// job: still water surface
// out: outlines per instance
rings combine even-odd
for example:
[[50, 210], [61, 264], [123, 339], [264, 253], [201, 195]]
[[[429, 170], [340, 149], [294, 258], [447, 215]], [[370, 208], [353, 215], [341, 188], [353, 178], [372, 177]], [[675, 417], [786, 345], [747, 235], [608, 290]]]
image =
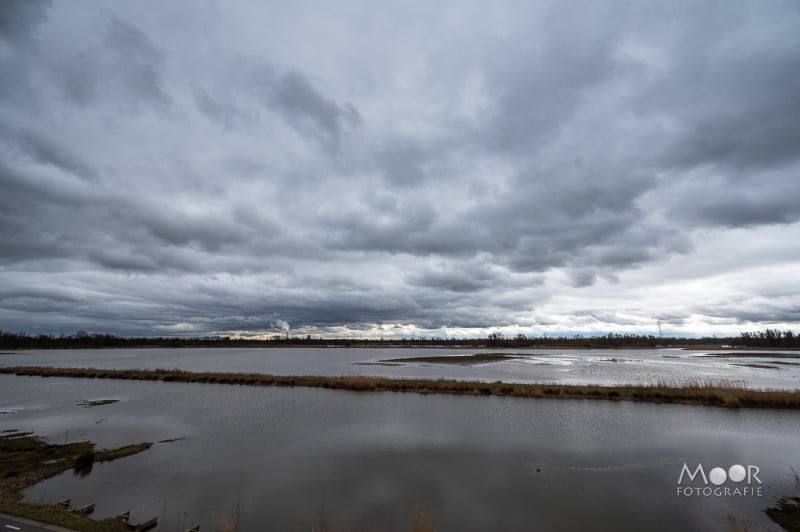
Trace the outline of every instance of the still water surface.
[[[35, 501], [50, 502], [71, 496], [74, 506], [94, 501], [98, 518], [131, 510], [135, 521], [159, 516], [162, 530], [181, 530], [196, 522], [208, 531], [238, 503], [242, 531], [307, 530], [317, 525], [323, 509], [333, 530], [407, 530], [413, 508], [431, 510], [441, 531], [532, 530], [728, 530], [728, 515], [768, 527], [772, 526], [762, 511], [778, 497], [796, 492], [790, 468], [800, 466], [800, 412], [586, 401], [351, 392], [323, 390], [5, 376], [0, 379], [0, 429], [30, 430], [56, 441], [88, 439], [108, 448], [136, 442], [181, 439], [157, 444], [143, 454], [95, 467], [89, 476], [77, 477], [71, 471], [30, 489], [26, 496]], [[289, 350], [264, 362], [255, 350], [233, 350], [221, 357], [203, 350], [181, 350], [177, 353], [127, 350], [70, 352], [0, 356], [36, 358], [39, 365], [118, 367], [179, 367], [196, 370], [266, 371], [276, 373], [354, 374], [357, 368], [429, 376], [436, 371], [461, 378], [475, 367], [363, 366], [352, 363], [394, 357], [399, 353], [336, 350], [328, 363], [315, 366], [324, 350]], [[682, 463], [706, 467], [757, 464], [762, 482], [762, 497], [680, 497], [675, 494]], [[87, 409], [75, 404], [86, 399], [119, 399], [117, 403]], [[398, 356], [419, 356], [419, 352], [402, 351]], [[300, 359], [291, 364], [284, 359], [293, 354]], [[624, 368], [625, 362], [606, 363]]]
[[[41, 350], [13, 352], [0, 356], [0, 366], [32, 365], [129, 369], [134, 368], [175, 368], [194, 371], [256, 372], [289, 375], [363, 375], [417, 378], [448, 378], [516, 382], [556, 382], [568, 384], [598, 384], [609, 385], [652, 382], [657, 379], [682, 380], [693, 378], [737, 381], [751, 387], [794, 389], [800, 387], [800, 352], [787, 353], [794, 358], [744, 357], [723, 358], [704, 356], [709, 352], [674, 349], [610, 350], [494, 349], [288, 348], [186, 348], [174, 349]], [[414, 362], [397, 365], [385, 365], [382, 361], [388, 359], [467, 354], [498, 351], [521, 354], [522, 358], [471, 366], [448, 365]]]

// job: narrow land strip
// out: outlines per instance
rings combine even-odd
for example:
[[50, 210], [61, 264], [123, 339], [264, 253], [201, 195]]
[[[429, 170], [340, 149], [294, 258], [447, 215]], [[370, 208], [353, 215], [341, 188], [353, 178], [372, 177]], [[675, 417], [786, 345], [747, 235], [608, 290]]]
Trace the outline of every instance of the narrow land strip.
[[666, 381], [645, 385], [602, 386], [596, 385], [533, 384], [493, 382], [420, 379], [397, 379], [362, 376], [327, 377], [323, 376], [285, 376], [251, 373], [197, 373], [179, 370], [152, 370], [34, 367], [0, 367], [0, 373], [24, 376], [92, 378], [214, 384], [291, 387], [309, 387], [362, 392], [402, 392], [428, 394], [482, 395], [534, 398], [591, 399], [714, 406], [791, 409], [800, 409], [800, 390], [759, 390], [749, 389], [738, 383], [712, 380], [693, 380], [686, 382]]
[[[478, 353], [480, 354], [464, 355], [428, 356], [417, 357], [395, 358], [382, 360], [378, 363], [390, 363], [395, 364], [418, 363], [469, 365], [483, 364], [533, 356], [537, 354], [523, 355], [499, 353]], [[538, 355], [542, 357], [547, 355]]]

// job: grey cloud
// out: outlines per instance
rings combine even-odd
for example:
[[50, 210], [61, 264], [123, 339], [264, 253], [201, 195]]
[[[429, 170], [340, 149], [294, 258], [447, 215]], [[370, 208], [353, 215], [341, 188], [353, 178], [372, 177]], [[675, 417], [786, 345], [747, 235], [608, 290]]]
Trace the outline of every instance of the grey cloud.
[[61, 257], [65, 247], [58, 235], [63, 231], [63, 227], [55, 226], [42, 231], [42, 221], [54, 213], [67, 215], [71, 207], [87, 205], [88, 201], [80, 197], [79, 191], [62, 184], [49, 182], [36, 175], [27, 174], [7, 164], [0, 163], [0, 182], [4, 192], [0, 197], [0, 241], [2, 245], [1, 261], [10, 262], [37, 257]]
[[683, 221], [700, 225], [736, 227], [750, 227], [771, 224], [789, 224], [800, 220], [800, 205], [795, 199], [800, 192], [800, 183], [794, 177], [800, 166], [796, 165], [783, 170], [760, 172], [752, 172], [746, 177], [733, 176], [731, 172], [714, 172], [711, 177], [698, 177], [688, 182], [683, 183], [674, 195], [669, 208], [671, 213]]
[[442, 142], [423, 141], [407, 137], [387, 139], [384, 145], [377, 149], [375, 156], [376, 164], [391, 186], [406, 187], [413, 187], [425, 183], [441, 179], [452, 174], [456, 169], [447, 164], [447, 158], [451, 147]]
[[10, 263], [37, 258], [56, 257], [87, 260], [103, 267], [136, 271], [151, 271], [161, 268], [188, 271], [205, 268], [218, 263], [216, 257], [200, 258], [232, 246], [240, 246], [257, 231], [276, 231], [261, 217], [249, 217], [242, 212], [232, 214], [229, 209], [213, 214], [195, 215], [171, 209], [168, 204], [149, 203], [147, 198], [128, 198], [98, 184], [79, 182], [72, 183], [52, 181], [32, 170], [26, 173], [7, 165], [0, 165], [0, 182], [7, 193], [0, 197], [0, 225], [3, 229], [1, 241], [3, 261]]
[[8, 42], [12, 42], [27, 39], [33, 31], [33, 29], [47, 19], [47, 12], [51, 4], [51, 0], [5, 0], [0, 11], [0, 39]]
[[739, 301], [737, 305], [721, 304], [714, 306], [704, 306], [700, 309], [704, 314], [715, 318], [726, 319], [733, 319], [738, 323], [793, 323], [800, 320], [800, 305], [782, 302], [772, 303]]
[[[162, 108], [169, 107], [173, 101], [164, 88], [162, 73], [164, 65], [164, 55], [141, 30], [132, 24], [111, 15], [108, 20], [103, 42], [109, 57], [109, 75], [119, 77], [116, 89], [122, 89], [133, 98], [150, 103]], [[83, 71], [86, 76], [95, 75], [90, 71]]]
[[58, 77], [59, 88], [66, 100], [80, 107], [86, 107], [99, 98], [98, 71], [102, 69], [102, 65], [93, 54], [85, 52], [76, 52], [71, 56], [69, 62], [59, 63], [54, 72]]
[[191, 244], [200, 246], [207, 252], [217, 252], [226, 246], [237, 246], [244, 243], [245, 236], [240, 228], [229, 222], [229, 213], [219, 213], [215, 216], [206, 215], [200, 216], [195, 216], [167, 211], [156, 210], [146, 217], [137, 217], [142, 227], [155, 237], [171, 245], [182, 246]]
[[203, 86], [196, 87], [194, 93], [195, 104], [199, 111], [215, 122], [228, 129], [244, 124], [256, 122], [256, 105], [271, 113], [275, 113], [301, 137], [315, 143], [333, 156], [340, 152], [343, 136], [361, 125], [363, 121], [359, 111], [350, 103], [339, 103], [323, 94], [309, 79], [307, 75], [297, 70], [280, 72], [265, 60], [245, 60], [240, 58], [233, 62], [240, 70], [225, 87], [211, 88]]
[[[42, 28], [39, 35], [34, 35], [34, 31], [47, 17], [51, 3], [32, 0], [20, 2], [12, 1], [4, 2], [0, 24], [0, 38], [4, 39], [13, 47], [10, 54], [0, 54], [0, 64], [9, 75], [0, 80], [0, 97], [41, 111], [53, 96], [84, 108], [97, 101], [112, 102], [120, 108], [138, 110], [142, 104], [162, 111], [172, 106], [172, 99], [165, 87], [163, 76], [165, 61], [163, 52], [136, 26], [110, 13], [100, 17], [92, 15], [92, 21], [85, 26], [93, 30], [87, 33], [84, 28], [74, 28], [66, 42], [55, 42], [52, 34], [43, 34], [45, 29], [53, 32], [52, 24]], [[98, 36], [95, 28], [99, 23], [105, 30]]]
[[590, 97], [590, 92], [599, 84], [613, 75], [615, 66], [612, 55], [616, 44], [624, 35], [609, 30], [609, 19], [619, 17], [618, 8], [600, 4], [585, 6], [559, 4], [551, 7], [532, 29], [536, 33], [530, 41], [522, 40], [502, 50], [496, 64], [489, 66], [489, 86], [495, 101], [493, 109], [484, 119], [487, 123], [481, 134], [486, 144], [494, 148], [531, 154], [553, 139], [577, 110], [582, 99]]
[[75, 176], [86, 179], [92, 179], [96, 177], [96, 171], [76, 154], [71, 150], [61, 143], [32, 129], [11, 129], [0, 125], [0, 141], [11, 147], [10, 151], [12, 155], [27, 157], [38, 163], [55, 167], [65, 171]]
[[596, 264], [600, 266], [631, 267], [650, 261], [654, 258], [649, 247], [657, 243], [655, 242], [648, 244], [635, 246], [625, 242], [624, 239], [613, 245], [601, 248], [597, 254], [592, 257]]
[[87, 259], [101, 267], [113, 270], [120, 270], [128, 272], [153, 272], [168, 266], [162, 262], [158, 263], [154, 258], [134, 249], [106, 249], [101, 248], [90, 250], [86, 255]]
[[320, 215], [321, 228], [326, 235], [327, 247], [343, 250], [360, 250], [417, 253], [425, 254], [436, 251], [443, 253], [448, 245], [439, 237], [435, 225], [439, 213], [426, 201], [411, 201], [397, 203], [381, 203], [378, 209], [363, 208], [343, 213], [338, 212]]
[[3, 3], [0, 9], [0, 71], [4, 72], [0, 79], [0, 102], [7, 101], [14, 105], [35, 107], [36, 103], [35, 82], [32, 64], [36, 62], [39, 52], [34, 36], [37, 27], [47, 19], [50, 2], [39, 0], [10, 0]]
[[340, 105], [322, 95], [301, 72], [292, 71], [279, 76], [271, 87], [267, 87], [267, 100], [270, 107], [278, 111], [294, 129], [304, 136], [311, 136], [333, 153], [338, 150], [343, 131], [361, 124], [361, 117], [355, 107], [348, 103]]
[[247, 114], [236, 106], [230, 97], [224, 99], [225, 103], [221, 103], [222, 98], [215, 98], [205, 89], [197, 86], [194, 91], [194, 102], [199, 111], [215, 122], [226, 129], [233, 129], [239, 124], [248, 121]]
[[[800, 133], [800, 103], [796, 96], [800, 91], [800, 38], [797, 33], [799, 15], [795, 12], [787, 16], [795, 22], [780, 25], [775, 33], [753, 36], [747, 23], [729, 32], [703, 40], [701, 53], [686, 55], [687, 61], [679, 66], [682, 71], [672, 73], [673, 79], [658, 79], [663, 85], [657, 93], [665, 99], [685, 133], [672, 142], [664, 155], [664, 161], [684, 168], [706, 164], [720, 164], [735, 168], [767, 168], [797, 160], [800, 156], [796, 148]], [[699, 44], [693, 39], [680, 46], [694, 46]]]
[[30, 78], [29, 68], [25, 57], [29, 54], [27, 52], [18, 54], [10, 54], [6, 57], [0, 56], [0, 70], [7, 74], [0, 78], [0, 101], [4, 101], [9, 102], [14, 105], [31, 105], [33, 97], [33, 90]]
[[[506, 257], [509, 265], [518, 271], [540, 271], [579, 262], [586, 248], [617, 243], [629, 246], [620, 242], [620, 236], [640, 220], [638, 213], [631, 207], [628, 212], [622, 211], [617, 212], [592, 202], [576, 203], [584, 212], [569, 213], [576, 205], [565, 209], [557, 205], [550, 205], [548, 200], [527, 205], [514, 202], [510, 205], [493, 207], [484, 214], [476, 214], [495, 234], [484, 237], [498, 257]], [[516, 213], [511, 223], [504, 223], [510, 213]]]
[[717, 200], [710, 204], [697, 206], [696, 216], [717, 224], [734, 227], [750, 226], [768, 224], [791, 223], [800, 219], [800, 209], [795, 198], [788, 197], [770, 198], [766, 199], [742, 196], [726, 197], [723, 201]]
[[492, 288], [499, 288], [506, 283], [503, 277], [485, 267], [460, 263], [458, 266], [452, 265], [448, 267], [436, 269], [428, 269], [409, 276], [408, 282], [413, 285], [436, 290], [470, 293]]
[[572, 281], [574, 287], [579, 288], [590, 286], [594, 284], [596, 280], [596, 274], [594, 271], [586, 269], [579, 270], [573, 270], [570, 274]]
[[[773, 230], [789, 242], [800, 219], [797, 145], [800, 83], [798, 12], [789, 2], [758, 10], [741, 1], [727, 4], [600, 2], [589, 7], [546, 2], [466, 9], [456, 30], [441, 16], [421, 16], [413, 33], [394, 24], [395, 6], [383, 6], [372, 14], [381, 35], [361, 34], [355, 21], [339, 20], [345, 30], [308, 39], [307, 5], [296, 9], [292, 30], [254, 5], [248, 14], [234, 1], [224, 19], [198, 26], [184, 23], [192, 4], [177, 2], [157, 16], [138, 4], [69, 6], [8, 2], [0, 15], [0, 124], [0, 286], [20, 286], [0, 304], [0, 326], [51, 323], [98, 323], [117, 332], [191, 331], [269, 330], [280, 319], [301, 327], [369, 329], [375, 323], [436, 327], [536, 326], [547, 329], [591, 319], [574, 307], [576, 294], [593, 298], [592, 317], [613, 325], [636, 327], [634, 318], [622, 320], [612, 308], [628, 297], [631, 314], [716, 316], [697, 302], [670, 301], [652, 310], [637, 300], [643, 276], [660, 277], [676, 254], [684, 254], [678, 287], [712, 276], [743, 276], [749, 269], [703, 255], [705, 233], [727, 236], [732, 228], [753, 239]], [[795, 294], [773, 309], [747, 297], [715, 294], [719, 309], [743, 307], [737, 319], [785, 319], [797, 324]], [[759, 267], [790, 269], [796, 258], [785, 244], [783, 254], [769, 253]], [[59, 287], [68, 287], [78, 309], [67, 315]], [[612, 295], [605, 280], [616, 280]], [[55, 293], [48, 311], [47, 290]]]

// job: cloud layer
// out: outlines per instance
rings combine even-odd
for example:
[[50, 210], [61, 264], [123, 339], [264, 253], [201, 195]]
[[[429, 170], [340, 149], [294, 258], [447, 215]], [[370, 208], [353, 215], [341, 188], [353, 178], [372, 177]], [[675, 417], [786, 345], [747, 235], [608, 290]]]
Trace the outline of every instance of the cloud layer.
[[0, 330], [71, 333], [78, 328], [123, 334], [259, 333], [290, 328], [308, 333], [392, 335], [427, 334], [654, 332], [659, 319], [674, 334], [727, 333], [766, 326], [795, 327], [800, 323], [800, 117], [800, 10], [794, 2], [709, 4], [642, 2], [475, 2], [419, 3], [319, 2], [294, 6], [258, 2], [141, 4], [119, 5], [13, 0], [0, 9], [0, 326]]

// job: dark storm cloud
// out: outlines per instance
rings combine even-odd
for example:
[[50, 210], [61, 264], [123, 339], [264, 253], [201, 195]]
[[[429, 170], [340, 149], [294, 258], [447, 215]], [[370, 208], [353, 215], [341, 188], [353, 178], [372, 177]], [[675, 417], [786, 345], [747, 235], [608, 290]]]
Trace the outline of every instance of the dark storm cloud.
[[222, 127], [230, 129], [247, 120], [246, 112], [237, 108], [230, 100], [225, 103], [219, 101], [203, 88], [197, 87], [194, 91], [194, 102], [199, 111]]
[[30, 64], [35, 58], [38, 52], [34, 39], [34, 35], [37, 29], [47, 18], [47, 13], [51, 2], [36, 0], [9, 0], [0, 6], [0, 72], [4, 72], [0, 79], [0, 101], [6, 100], [15, 104], [29, 104], [32, 85]]
[[[168, 107], [171, 103], [171, 98], [165, 91], [162, 79], [162, 70], [165, 62], [163, 54], [143, 32], [135, 26], [112, 15], [108, 18], [106, 31], [102, 44], [107, 56], [107, 75], [118, 77], [112, 89], [125, 91], [131, 98], [138, 99], [163, 107]], [[84, 76], [92, 76], [94, 72], [84, 71]], [[74, 84], [69, 86], [74, 90]]]
[[484, 143], [493, 148], [529, 153], [536, 151], [553, 139], [596, 85], [613, 75], [615, 68], [613, 57], [615, 45], [625, 35], [613, 32], [613, 21], [620, 16], [618, 6], [598, 4], [588, 5], [561, 4], [550, 10], [535, 24], [536, 38], [517, 42], [496, 57], [497, 63], [489, 66], [490, 77], [489, 84], [496, 102], [495, 112], [489, 116], [487, 128], [483, 131]]
[[653, 84], [654, 93], [643, 95], [643, 105], [653, 105], [652, 99], [664, 99], [663, 105], [676, 114], [683, 132], [668, 148], [665, 154], [665, 162], [683, 167], [691, 167], [706, 164], [722, 165], [734, 169], [768, 168], [783, 165], [800, 158], [796, 147], [800, 134], [800, 125], [795, 118], [800, 114], [800, 102], [796, 96], [800, 90], [800, 38], [796, 31], [796, 24], [772, 24], [771, 31], [763, 33], [757, 24], [766, 22], [764, 14], [750, 13], [755, 20], [732, 20], [730, 30], [698, 42], [699, 34], [689, 35], [685, 41], [676, 43], [682, 50], [675, 50], [683, 59], [670, 74], [659, 78]]
[[758, 193], [754, 191], [751, 195], [737, 194], [722, 194], [722, 198], [717, 197], [715, 201], [708, 201], [712, 198], [706, 198], [706, 202], [701, 202], [696, 208], [698, 217], [704, 220], [711, 221], [717, 224], [735, 227], [774, 224], [791, 223], [800, 219], [800, 207], [795, 199], [790, 197], [758, 197]]
[[101, 15], [93, 14], [86, 28], [87, 32], [65, 46], [41, 37], [53, 23], [49, 18], [53, 6], [51, 2], [33, 2], [4, 2], [0, 22], [0, 37], [9, 47], [0, 51], [0, 63], [7, 74], [0, 82], [0, 97], [35, 108], [39, 107], [49, 91], [56, 91], [69, 102], [84, 107], [98, 100], [113, 101], [125, 108], [135, 109], [142, 103], [162, 111], [171, 106], [172, 102], [162, 79], [165, 62], [164, 54], [146, 35], [133, 24], [110, 14]]
[[96, 177], [95, 170], [66, 146], [40, 132], [25, 128], [15, 130], [7, 129], [0, 123], [0, 141], [5, 141], [4, 144], [12, 149], [12, 156], [29, 158], [36, 163], [53, 166], [78, 177], [88, 179]]
[[389, 139], [375, 152], [375, 163], [381, 174], [389, 183], [393, 187], [416, 187], [427, 182], [448, 178], [459, 170], [448, 158], [453, 151], [453, 146], [449, 145], [450, 139], [437, 142], [425, 141], [404, 136]]
[[713, 317], [727, 319], [734, 319], [738, 324], [757, 323], [796, 323], [800, 317], [800, 306], [790, 303], [778, 301], [774, 302], [768, 301], [761, 301], [755, 308], [751, 305], [744, 305], [740, 304], [735, 306], [720, 305], [713, 307], [707, 307], [702, 309], [706, 314]]
[[3, 262], [13, 262], [34, 257], [44, 258], [61, 256], [64, 251], [64, 246], [59, 240], [55, 226], [44, 230], [39, 224], [52, 213], [66, 216], [74, 205], [85, 205], [86, 201], [68, 187], [42, 186], [35, 182], [38, 176], [23, 173], [11, 166], [0, 162], [0, 183], [4, 192], [0, 197], [0, 237], [3, 251], [0, 257]]
[[3, 2], [2, 8], [0, 10], [0, 39], [11, 43], [29, 38], [34, 28], [41, 23], [47, 18], [47, 10], [51, 3], [50, 0], [8, 0]]
[[452, 239], [448, 238], [449, 228], [437, 226], [438, 213], [432, 205], [421, 198], [399, 203], [382, 203], [378, 205], [371, 205], [367, 202], [360, 202], [359, 207], [348, 212], [322, 216], [320, 229], [326, 236], [326, 245], [334, 249], [350, 251], [360, 250], [396, 253], [409, 253], [415, 255], [426, 255], [433, 252], [444, 254], [459, 253], [464, 250], [465, 238], [462, 232], [461, 238], [454, 234]]
[[333, 152], [339, 148], [340, 137], [343, 129], [357, 125], [362, 121], [357, 109], [349, 104], [339, 105], [320, 94], [303, 74], [296, 72], [288, 72], [277, 79], [273, 86], [268, 91], [267, 99], [272, 107], [278, 110], [291, 126], [302, 135], [310, 135]]
[[436, 290], [441, 290], [453, 292], [463, 292], [467, 293], [476, 292], [496, 286], [502, 282], [504, 276], [490, 270], [484, 266], [472, 264], [459, 264], [458, 267], [451, 266], [449, 267], [424, 270], [408, 277], [410, 284]]
[[[596, 265], [624, 265], [619, 257], [628, 256], [634, 260], [627, 265], [637, 263], [642, 255], [631, 252], [632, 247], [651, 245], [651, 241], [643, 242], [629, 235], [644, 216], [634, 202], [636, 194], [633, 187], [626, 187], [613, 175], [601, 183], [590, 180], [567, 183], [549, 179], [532, 179], [509, 191], [503, 201], [493, 205], [476, 207], [474, 217], [485, 244], [499, 257], [505, 257], [509, 265], [517, 271], [542, 271], [554, 267], [580, 263], [588, 248], [609, 247], [606, 252], [593, 254], [592, 259]], [[612, 251], [621, 246], [625, 248], [625, 254]]]
[[[160, 204], [147, 198], [128, 198], [97, 185], [47, 179], [41, 171], [31, 170], [26, 174], [0, 162], [0, 182], [7, 193], [0, 198], [0, 225], [3, 229], [3, 261], [11, 262], [33, 258], [57, 257], [89, 260], [105, 267], [133, 271], [167, 269], [191, 271], [208, 269], [210, 262], [197, 260], [202, 254], [219, 252], [225, 247], [241, 245], [254, 234], [245, 214], [225, 208], [213, 213], [189, 213], [178, 210], [167, 203]], [[269, 230], [268, 226], [259, 221], [261, 230]]]
[[339, 103], [320, 92], [303, 72], [295, 70], [280, 73], [271, 65], [261, 60], [244, 61], [240, 59], [238, 63], [244, 74], [239, 73], [236, 81], [223, 87], [215, 94], [202, 87], [195, 87], [194, 100], [198, 110], [225, 128], [231, 128], [254, 120], [253, 111], [254, 103], [279, 116], [299, 135], [317, 144], [331, 154], [339, 152], [343, 135], [362, 124], [362, 119], [357, 109], [350, 103]]
[[701, 226], [750, 227], [769, 224], [790, 224], [800, 220], [800, 206], [796, 200], [797, 184], [793, 177], [800, 169], [800, 163], [774, 170], [752, 171], [743, 174], [742, 170], [719, 171], [715, 169], [703, 169], [691, 178], [676, 180], [672, 195], [672, 202], [668, 207], [672, 216], [676, 216], [687, 222]]
[[[0, 289], [0, 327], [98, 323], [104, 330], [185, 333], [273, 330], [285, 321], [293, 328], [372, 330], [377, 325], [426, 328], [515, 327], [638, 327], [661, 316], [683, 326], [722, 319], [796, 322], [800, 294], [787, 273], [798, 258], [785, 249], [800, 220], [800, 151], [800, 12], [792, 2], [711, 4], [639, 2], [457, 4], [455, 19], [427, 6], [353, 6], [367, 25], [321, 6], [226, 5], [223, 15], [178, 2], [168, 7], [5, 1], [0, 17], [0, 175]], [[712, 253], [733, 231], [758, 239], [764, 259]], [[769, 282], [788, 284], [786, 300], [773, 309], [758, 296], [775, 287], [743, 282], [751, 268], [770, 268]], [[641, 300], [647, 275], [675, 288], [652, 306]], [[701, 280], [716, 309], [697, 303], [690, 287]]]
[[593, 270], [577, 270], [570, 273], [570, 276], [572, 280], [573, 286], [578, 287], [583, 287], [590, 286], [594, 284], [596, 280], [596, 275]]

